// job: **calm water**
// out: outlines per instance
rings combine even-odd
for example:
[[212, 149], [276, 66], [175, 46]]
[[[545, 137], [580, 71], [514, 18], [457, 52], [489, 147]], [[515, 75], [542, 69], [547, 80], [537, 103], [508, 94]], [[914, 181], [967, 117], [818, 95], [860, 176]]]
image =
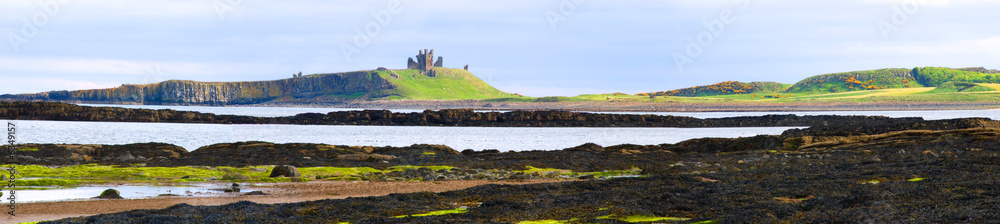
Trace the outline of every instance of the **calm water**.
[[[123, 198], [132, 199], [155, 197], [161, 194], [172, 194], [183, 195], [179, 197], [192, 197], [224, 196], [237, 195], [242, 193], [228, 193], [210, 189], [227, 187], [230, 183], [226, 182], [222, 184], [203, 184], [196, 186], [130, 186], [126, 185], [112, 186], [94, 186], [80, 187], [65, 189], [41, 190], [16, 190], [17, 202], [23, 202], [21, 203], [51, 201], [75, 200], [88, 199], [99, 195], [105, 190], [110, 189], [114, 189], [118, 190]], [[253, 188], [241, 187], [243, 193], [258, 190]]]
[[[899, 117], [921, 117], [927, 120], [932, 120], [977, 117], [984, 117], [1000, 121], [1000, 110], [939, 110], [937, 111], [827, 111], [805, 112], [591, 112], [595, 113], [638, 114], [685, 116], [699, 118], [714, 118], [748, 116], [760, 116], [774, 114], [792, 114], [801, 116], [810, 115], [853, 115]], [[354, 108], [307, 108], [285, 107], [217, 107], [195, 106], [169, 106], [147, 105], [120, 105], [98, 104], [79, 104], [87, 106], [119, 107], [130, 108], [159, 109], [171, 109], [181, 111], [195, 111], [209, 113], [232, 115], [241, 115], [271, 117], [290, 116], [301, 113], [326, 113], [334, 111], [342, 111], [363, 110]], [[420, 112], [424, 110], [392, 109], [393, 112]]]
[[[102, 104], [77, 104], [83, 106], [113, 107], [148, 109], [160, 110], [158, 109], [170, 109], [180, 111], [194, 111], [206, 113], [212, 113], [222, 115], [240, 115], [266, 117], [272, 117], [291, 116], [302, 113], [328, 113], [334, 111], [359, 111], [365, 109], [355, 108], [319, 108], [297, 107], [221, 107], [199, 106], [173, 106], [151, 105], [124, 105]], [[406, 109], [390, 109], [390, 111], [404, 113], [417, 112], [421, 112], [424, 110]]]
[[[497, 149], [502, 151], [555, 150], [571, 147], [590, 142], [606, 146], [621, 144], [651, 144], [674, 143], [694, 138], [721, 137], [725, 138], [779, 134], [791, 127], [743, 128], [521, 128], [499, 127], [419, 127], [397, 126], [341, 126], [319, 125], [244, 125], [99, 122], [37, 121], [15, 121], [20, 127], [18, 134], [19, 142], [24, 143], [126, 144], [133, 143], [160, 142], [174, 144], [192, 150], [211, 144], [244, 141], [265, 141], [279, 143], [319, 143], [343, 145], [380, 146], [408, 146], [414, 144], [444, 144], [457, 150], [470, 149]], [[705, 112], [701, 113], [661, 112], [622, 113], [687, 116], [701, 118], [710, 118], [775, 114], [818, 115], [876, 115], [892, 117], [922, 117], [929, 120], [971, 117], [987, 117], [995, 120], [1000, 119], [1000, 110], [954, 110], [950, 111], [841, 111], [819, 112]], [[94, 106], [105, 106], [206, 112], [220, 114], [263, 116], [288, 116], [306, 112], [325, 113], [331, 111], [361, 110], [338, 108], [252, 107], [159, 106], [153, 105], [89, 105]], [[396, 112], [418, 112], [421, 110], [392, 110]]]
[[740, 128], [523, 128], [501, 127], [434, 127], [412, 126], [347, 126], [325, 125], [255, 125], [148, 123], [111, 122], [32, 121], [15, 120], [15, 124], [19, 126], [17, 137], [20, 143], [126, 144], [131, 143], [160, 142], [174, 144], [192, 150], [211, 144], [244, 141], [264, 141], [278, 143], [320, 143], [342, 145], [377, 146], [408, 146], [414, 144], [444, 144], [457, 150], [470, 149], [497, 149], [502, 151], [555, 150], [576, 146], [589, 142], [605, 146], [624, 144], [651, 144], [674, 143], [694, 138], [715, 137], [727, 138], [762, 135], [776, 135], [792, 127]]

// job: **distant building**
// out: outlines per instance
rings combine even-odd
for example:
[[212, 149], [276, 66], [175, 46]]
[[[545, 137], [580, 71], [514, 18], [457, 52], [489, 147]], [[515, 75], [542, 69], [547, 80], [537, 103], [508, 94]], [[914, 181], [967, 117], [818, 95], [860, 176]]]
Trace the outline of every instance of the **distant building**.
[[415, 61], [413, 58], [409, 58], [407, 64], [407, 69], [416, 69], [421, 70], [427, 72], [431, 72], [433, 67], [443, 67], [443, 57], [438, 57], [437, 62], [434, 62], [434, 50], [432, 49], [429, 50], [425, 49], [424, 50], [420, 50]]

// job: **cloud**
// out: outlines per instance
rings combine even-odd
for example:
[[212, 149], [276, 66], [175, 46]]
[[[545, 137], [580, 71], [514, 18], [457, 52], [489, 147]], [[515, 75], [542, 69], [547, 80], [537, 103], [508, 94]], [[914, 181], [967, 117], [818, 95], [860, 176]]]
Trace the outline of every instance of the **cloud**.
[[44, 72], [73, 74], [71, 73], [102, 74], [110, 75], [117, 74], [144, 74], [152, 67], [156, 66], [163, 67], [168, 67], [179, 73], [190, 74], [209, 74], [216, 70], [216, 66], [198, 63], [182, 62], [133, 61], [128, 60], [106, 59], [70, 58], [31, 58], [9, 57], [0, 57], [0, 71], [28, 71], [41, 73]]
[[36, 93], [57, 90], [72, 90], [95, 89], [111, 88], [121, 85], [114, 83], [108, 83], [104, 82], [100, 83], [82, 80], [76, 80], [56, 78], [21, 77], [10, 77], [4, 79], [10, 83], [44, 83], [44, 85], [10, 85], [4, 88], [2, 94]]
[[1000, 2], [1000, 0], [865, 0], [865, 2], [874, 3], [887, 3], [897, 5], [917, 3], [921, 6], [941, 7], [945, 7], [955, 5], [967, 5], [972, 4], [991, 3], [995, 3]]
[[561, 87], [553, 87], [529, 86], [517, 84], [513, 85], [495, 84], [493, 86], [502, 91], [510, 93], [515, 93], [527, 96], [537, 97], [548, 96], [575, 96], [583, 94], [595, 94], [621, 92], [628, 92], [623, 90], [618, 90], [603, 88], [583, 88]]
[[[71, 0], [51, 22], [16, 55], [8, 49], [9, 43], [0, 42], [0, 78], [27, 76], [88, 82], [101, 86], [175, 79], [206, 81], [240, 81], [284, 78], [294, 72], [317, 73], [350, 71], [380, 67], [399, 68], [420, 49], [432, 48], [446, 58], [446, 66], [459, 67], [468, 63], [478, 74], [492, 74], [502, 90], [536, 96], [610, 92], [633, 92], [674, 89], [729, 80], [794, 80], [824, 72], [836, 72], [854, 69], [905, 66], [937, 66], [957, 64], [993, 67], [1000, 58], [1000, 32], [991, 28], [999, 25], [995, 12], [1000, 0], [920, 0], [922, 8], [886, 40], [878, 28], [878, 21], [892, 19], [894, 8], [913, 0], [846, 0], [842, 1], [750, 0], [750, 7], [735, 14], [737, 20], [709, 45], [684, 74], [677, 74], [671, 54], [683, 51], [689, 44], [686, 39], [707, 31], [703, 21], [717, 19], [722, 11], [739, 6], [731, 0], [679, 1], [645, 0], [619, 1], [530, 0], [488, 1], [442, 0], [401, 0], [404, 8], [363, 51], [347, 61], [339, 46], [354, 41], [356, 30], [373, 21], [371, 12], [385, 9], [387, 1], [243, 1], [225, 13], [225, 19], [219, 20], [216, 3], [239, 2], [226, 0]], [[40, 11], [38, 1], [0, 0], [0, 37], [20, 31], [22, 18]], [[572, 15], [552, 30], [545, 13], [559, 12], [562, 2], [578, 2]], [[69, 84], [54, 84], [46, 90], [68, 88]], [[30, 82], [31, 86], [48, 86], [48, 82]]]

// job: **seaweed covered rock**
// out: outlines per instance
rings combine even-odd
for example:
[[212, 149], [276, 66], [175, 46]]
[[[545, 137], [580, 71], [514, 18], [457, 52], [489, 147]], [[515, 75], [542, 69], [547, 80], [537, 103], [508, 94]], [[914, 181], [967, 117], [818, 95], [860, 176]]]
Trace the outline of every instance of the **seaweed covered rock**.
[[301, 177], [301, 173], [298, 171], [296, 167], [292, 166], [287, 166], [281, 165], [283, 166], [276, 166], [272, 171], [269, 176], [270, 177], [274, 178], [275, 177], [288, 177], [292, 178]]
[[175, 145], [163, 143], [140, 143], [117, 145], [73, 144], [29, 144], [18, 145], [20, 151], [12, 162], [9, 157], [0, 158], [0, 162], [7, 163], [26, 163], [44, 165], [67, 165], [91, 163], [122, 165], [137, 163], [147, 163], [158, 162], [185, 157], [188, 151], [181, 147]]
[[600, 152], [604, 150], [605, 149], [601, 146], [594, 143], [586, 143], [579, 146], [563, 149], [566, 151], [575, 151], [594, 152]]
[[120, 196], [120, 192], [118, 190], [112, 189], [108, 189], [104, 191], [98, 196], [97, 196], [93, 198], [102, 199], [122, 199], [124, 198]]

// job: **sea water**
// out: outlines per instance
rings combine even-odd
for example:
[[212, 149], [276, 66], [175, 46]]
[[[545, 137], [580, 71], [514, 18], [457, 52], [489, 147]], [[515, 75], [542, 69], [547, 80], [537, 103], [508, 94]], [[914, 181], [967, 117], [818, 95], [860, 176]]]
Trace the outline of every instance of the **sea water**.
[[478, 150], [495, 149], [503, 151], [558, 150], [587, 143], [594, 143], [604, 146], [623, 144], [649, 145], [653, 144], [674, 143], [690, 139], [711, 137], [730, 138], [763, 135], [776, 135], [794, 127], [691, 128], [620, 128], [588, 127], [584, 128], [568, 127], [476, 127], [404, 126], [296, 125], [270, 124], [196, 124], [174, 123], [98, 122], [13, 120], [18, 127], [18, 143], [116, 144], [158, 142], [178, 145], [190, 151], [210, 144], [246, 141], [263, 141], [277, 143], [316, 143], [358, 146], [407, 146], [415, 144], [442, 144], [457, 150], [470, 149]]

